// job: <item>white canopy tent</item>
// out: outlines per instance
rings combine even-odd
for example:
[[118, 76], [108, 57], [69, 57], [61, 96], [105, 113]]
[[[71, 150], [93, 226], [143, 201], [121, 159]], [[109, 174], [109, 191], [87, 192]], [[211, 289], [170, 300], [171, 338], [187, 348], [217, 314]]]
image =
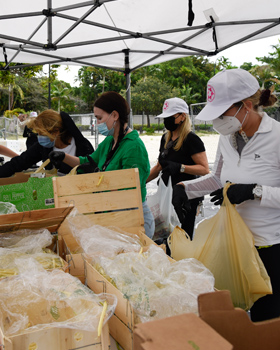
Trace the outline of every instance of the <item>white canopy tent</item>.
[[131, 72], [137, 68], [191, 55], [213, 56], [230, 47], [240, 43], [280, 34], [280, 4], [278, 0], [213, 0], [95, 0], [82, 2], [77, 0], [9, 0], [1, 7], [0, 24], [0, 53], [2, 50], [0, 61], [5, 62], [4, 69], [8, 69], [11, 62], [22, 63], [26, 65], [67, 64], [102, 67], [126, 73], [128, 86]]

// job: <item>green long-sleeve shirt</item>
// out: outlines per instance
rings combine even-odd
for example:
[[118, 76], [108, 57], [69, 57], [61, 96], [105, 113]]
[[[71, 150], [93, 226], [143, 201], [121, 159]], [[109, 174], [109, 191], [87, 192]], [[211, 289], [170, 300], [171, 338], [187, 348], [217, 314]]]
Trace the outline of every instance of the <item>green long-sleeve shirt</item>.
[[[106, 171], [135, 168], [139, 168], [139, 173], [141, 189], [142, 200], [144, 203], [146, 196], [146, 179], [148, 178], [150, 171], [150, 166], [147, 151], [143, 142], [140, 138], [138, 132], [134, 130], [126, 135], [125, 136], [120, 143], [118, 148], [114, 154], [108, 166], [107, 165]], [[95, 152], [90, 155], [97, 164], [101, 170], [105, 162], [107, 156], [111, 149], [113, 138], [112, 136], [107, 136], [99, 145]], [[81, 165], [89, 161], [86, 157], [79, 157]]]

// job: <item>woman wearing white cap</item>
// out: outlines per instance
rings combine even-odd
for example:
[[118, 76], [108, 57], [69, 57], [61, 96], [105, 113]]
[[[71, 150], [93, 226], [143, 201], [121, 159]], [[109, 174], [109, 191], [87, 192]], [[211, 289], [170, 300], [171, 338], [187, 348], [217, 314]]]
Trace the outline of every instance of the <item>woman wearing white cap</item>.
[[[157, 177], [162, 170], [162, 179], [167, 186], [169, 176], [171, 175], [172, 185], [176, 185], [179, 181], [186, 181], [194, 179], [199, 175], [204, 175], [209, 173], [209, 168], [204, 145], [201, 139], [191, 131], [191, 125], [189, 115], [189, 108], [186, 102], [178, 97], [165, 100], [163, 107], [163, 112], [156, 118], [163, 118], [165, 127], [168, 131], [162, 136], [160, 145], [158, 162], [151, 170], [147, 182]], [[196, 199], [189, 202], [188, 212], [184, 211], [180, 211], [178, 216], [183, 228], [192, 239], [196, 214], [198, 205], [202, 198]]]
[[255, 245], [270, 277], [273, 291], [273, 295], [267, 295], [257, 300], [251, 309], [251, 321], [262, 321], [280, 316], [280, 175], [280, 123], [268, 116], [261, 109], [274, 105], [278, 98], [268, 90], [260, 90], [258, 82], [249, 72], [241, 69], [233, 69], [220, 72], [208, 81], [207, 88], [207, 105], [196, 118], [200, 120], [213, 120], [213, 127], [221, 134], [214, 166], [212, 173], [194, 181], [177, 184], [174, 188], [172, 201], [175, 207], [179, 208], [190, 199], [209, 193], [214, 197], [210, 200], [219, 206], [223, 200], [222, 188], [227, 181], [234, 183], [227, 191], [227, 196], [232, 204], [237, 204], [236, 208], [253, 234]]

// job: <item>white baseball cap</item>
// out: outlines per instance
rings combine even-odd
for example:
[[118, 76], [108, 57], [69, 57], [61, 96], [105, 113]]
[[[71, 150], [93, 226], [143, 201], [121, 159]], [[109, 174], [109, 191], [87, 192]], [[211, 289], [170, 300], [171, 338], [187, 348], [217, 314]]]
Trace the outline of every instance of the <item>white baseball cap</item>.
[[189, 109], [188, 105], [183, 99], [175, 97], [175, 98], [166, 99], [163, 105], [162, 114], [159, 115], [155, 118], [166, 118], [174, 115], [178, 113], [185, 113], [189, 114]]
[[34, 112], [30, 112], [30, 117], [37, 117], [38, 116], [37, 112], [33, 111]]
[[235, 103], [239, 102], [255, 94], [260, 87], [256, 78], [247, 71], [242, 69], [231, 69], [227, 70], [224, 70], [218, 73], [207, 82], [207, 104], [197, 116], [195, 119], [207, 121], [214, 120], [220, 116]]

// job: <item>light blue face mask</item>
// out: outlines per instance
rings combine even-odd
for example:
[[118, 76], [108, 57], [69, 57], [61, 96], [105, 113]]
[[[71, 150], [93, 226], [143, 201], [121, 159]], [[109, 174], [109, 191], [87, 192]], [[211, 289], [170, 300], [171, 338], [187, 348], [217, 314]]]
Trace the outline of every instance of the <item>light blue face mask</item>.
[[53, 148], [55, 144], [55, 140], [51, 141], [49, 137], [47, 136], [39, 135], [37, 136], [38, 142], [41, 146], [42, 146], [46, 148]]
[[97, 126], [99, 133], [105, 136], [113, 136], [114, 132], [114, 127], [115, 123], [114, 121], [113, 127], [109, 130], [106, 123], [110, 117], [112, 113], [111, 113], [107, 119], [106, 122], [105, 122], [98, 124], [97, 125]]

